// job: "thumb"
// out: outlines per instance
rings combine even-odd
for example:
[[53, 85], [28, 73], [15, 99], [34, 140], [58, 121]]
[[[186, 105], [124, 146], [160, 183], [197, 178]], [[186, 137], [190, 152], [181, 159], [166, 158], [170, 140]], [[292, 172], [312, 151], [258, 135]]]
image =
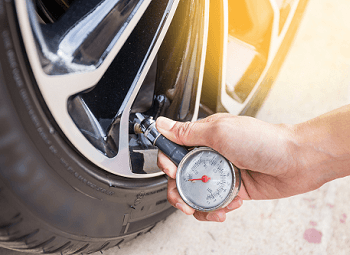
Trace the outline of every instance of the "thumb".
[[156, 126], [159, 132], [172, 141], [178, 144], [188, 146], [210, 146], [208, 139], [208, 135], [207, 131], [210, 126], [208, 123], [194, 122], [179, 122], [163, 117], [159, 117], [156, 122]]

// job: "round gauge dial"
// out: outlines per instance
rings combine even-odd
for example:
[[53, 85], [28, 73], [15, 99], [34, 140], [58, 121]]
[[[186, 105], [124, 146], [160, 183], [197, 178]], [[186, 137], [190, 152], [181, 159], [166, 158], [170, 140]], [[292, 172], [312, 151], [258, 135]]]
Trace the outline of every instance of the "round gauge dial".
[[232, 201], [239, 191], [241, 181], [240, 170], [236, 167], [224, 157], [214, 150], [206, 147], [200, 147], [191, 151], [183, 158], [178, 167], [176, 179], [177, 188], [181, 197], [188, 205], [197, 210], [202, 211], [212, 211], [226, 206], [230, 202]]

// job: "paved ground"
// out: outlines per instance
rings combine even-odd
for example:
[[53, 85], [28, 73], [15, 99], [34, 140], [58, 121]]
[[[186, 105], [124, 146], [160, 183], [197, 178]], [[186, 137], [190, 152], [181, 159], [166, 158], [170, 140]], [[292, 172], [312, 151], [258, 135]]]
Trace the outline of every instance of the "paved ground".
[[[159, 224], [149, 233], [140, 237], [135, 241], [122, 245], [120, 249], [112, 249], [103, 253], [108, 255], [171, 254], [328, 254], [350, 254], [350, 218], [350, 205], [348, 200], [350, 196], [349, 177], [325, 185], [318, 190], [305, 194], [286, 199], [271, 201], [245, 201], [243, 206], [238, 210], [229, 214], [225, 223], [208, 223], [198, 222], [192, 217], [184, 215], [178, 212], [169, 217], [165, 222]], [[292, 49], [289, 54], [272, 91], [257, 117], [262, 120], [274, 123], [297, 123], [309, 119], [350, 102], [349, 90], [350, 86], [350, 0], [311, 0], [307, 8], [305, 16]], [[19, 253], [0, 249], [0, 254], [19, 255]]]

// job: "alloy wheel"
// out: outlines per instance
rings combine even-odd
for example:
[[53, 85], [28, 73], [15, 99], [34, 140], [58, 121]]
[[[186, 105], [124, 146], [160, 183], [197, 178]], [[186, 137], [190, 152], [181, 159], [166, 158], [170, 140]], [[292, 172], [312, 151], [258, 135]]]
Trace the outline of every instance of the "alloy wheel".
[[63, 6], [60, 12], [56, 8], [50, 9], [51, 5], [44, 1], [16, 0], [16, 6], [21, 31], [29, 61], [41, 94], [50, 113], [69, 142], [86, 158], [104, 170], [120, 176], [138, 178], [152, 177], [163, 174], [156, 166], [156, 149], [141, 135], [133, 134], [131, 126], [136, 112], [142, 112], [156, 118], [161, 114], [180, 120], [193, 120], [197, 119], [203, 73], [208, 29], [208, 1], [179, 1], [121, 0], [55, 1]]

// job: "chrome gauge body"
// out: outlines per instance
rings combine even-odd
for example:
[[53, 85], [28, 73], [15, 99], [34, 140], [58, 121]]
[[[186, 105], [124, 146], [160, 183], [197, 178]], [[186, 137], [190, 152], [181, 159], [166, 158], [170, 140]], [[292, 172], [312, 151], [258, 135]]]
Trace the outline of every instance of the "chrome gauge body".
[[178, 167], [176, 179], [177, 188], [182, 199], [191, 207], [200, 211], [212, 211], [227, 206], [236, 196], [240, 188], [241, 179], [240, 170], [219, 153], [212, 149], [207, 147], [200, 147], [191, 151], [183, 158]]

